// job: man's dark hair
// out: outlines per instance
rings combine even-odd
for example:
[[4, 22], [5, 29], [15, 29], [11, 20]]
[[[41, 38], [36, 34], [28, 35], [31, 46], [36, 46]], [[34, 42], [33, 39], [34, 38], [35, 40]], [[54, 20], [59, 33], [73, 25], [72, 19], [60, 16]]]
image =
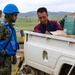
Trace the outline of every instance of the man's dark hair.
[[47, 9], [45, 7], [40, 7], [37, 11], [37, 15], [40, 11], [40, 13], [46, 12], [47, 14]]

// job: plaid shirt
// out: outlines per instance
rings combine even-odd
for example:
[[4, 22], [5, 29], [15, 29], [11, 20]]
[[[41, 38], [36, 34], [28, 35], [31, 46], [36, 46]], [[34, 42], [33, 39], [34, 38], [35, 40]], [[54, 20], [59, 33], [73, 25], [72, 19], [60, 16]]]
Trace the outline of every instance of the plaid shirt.
[[62, 26], [61, 28], [60, 24], [57, 23], [57, 21], [49, 21], [48, 19], [48, 25], [47, 26], [42, 24], [43, 23], [41, 23], [36, 26], [35, 25], [34, 32], [43, 33], [47, 32], [46, 31], [50, 32], [51, 31], [62, 30]]

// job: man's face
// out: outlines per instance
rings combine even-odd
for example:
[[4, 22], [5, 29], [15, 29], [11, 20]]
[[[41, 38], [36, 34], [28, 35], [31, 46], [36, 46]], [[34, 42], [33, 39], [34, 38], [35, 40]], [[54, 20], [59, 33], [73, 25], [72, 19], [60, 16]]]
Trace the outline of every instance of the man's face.
[[13, 16], [13, 22], [16, 22], [18, 13], [14, 13]]
[[43, 13], [38, 12], [38, 18], [42, 24], [43, 24], [47, 25], [48, 15], [46, 12], [41, 12]]

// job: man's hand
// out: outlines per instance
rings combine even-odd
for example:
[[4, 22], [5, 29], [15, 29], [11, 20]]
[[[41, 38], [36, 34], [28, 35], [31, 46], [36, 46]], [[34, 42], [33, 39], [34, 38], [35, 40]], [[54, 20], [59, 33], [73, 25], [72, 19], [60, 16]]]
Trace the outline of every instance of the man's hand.
[[53, 35], [66, 37], [68, 35], [62, 30], [56, 30], [58, 31], [53, 31], [51, 32]]
[[48, 30], [47, 32], [46, 30], [45, 34], [49, 34]]
[[45, 34], [47, 34], [54, 35], [46, 30]]

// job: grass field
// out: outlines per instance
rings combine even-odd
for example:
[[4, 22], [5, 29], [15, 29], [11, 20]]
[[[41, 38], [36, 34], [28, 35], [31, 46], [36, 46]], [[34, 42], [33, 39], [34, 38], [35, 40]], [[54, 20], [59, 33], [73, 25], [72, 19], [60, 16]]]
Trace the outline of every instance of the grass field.
[[16, 22], [16, 27], [17, 25], [19, 30], [23, 29], [24, 30], [28, 30], [32, 31], [35, 25], [38, 24], [38, 19], [34, 18], [30, 19], [32, 18], [18, 18]]

